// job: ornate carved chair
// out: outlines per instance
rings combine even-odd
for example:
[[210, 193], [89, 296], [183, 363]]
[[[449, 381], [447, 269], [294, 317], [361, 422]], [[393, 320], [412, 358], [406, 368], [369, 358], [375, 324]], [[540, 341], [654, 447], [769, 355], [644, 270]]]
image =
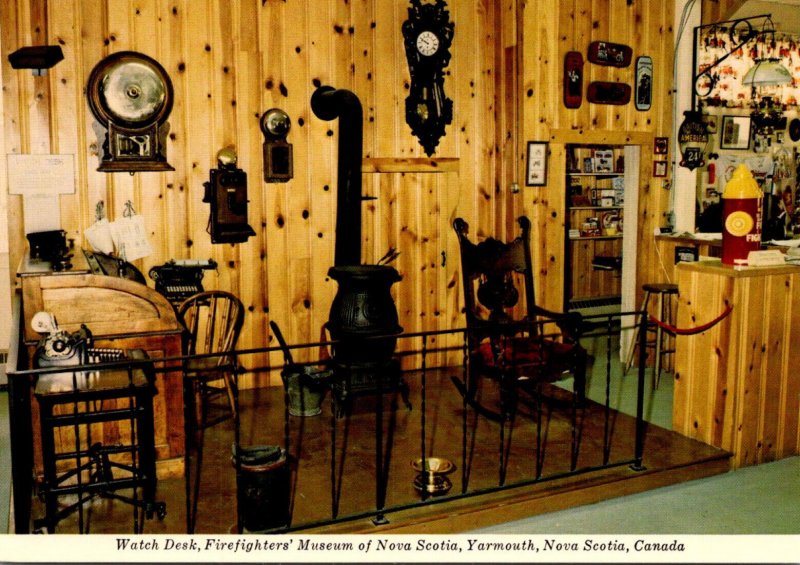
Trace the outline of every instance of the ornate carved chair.
[[[534, 396], [540, 383], [550, 383], [573, 376], [574, 399], [581, 404], [585, 396], [586, 352], [578, 341], [583, 323], [580, 314], [553, 312], [536, 305], [530, 249], [530, 221], [524, 216], [517, 219], [522, 233], [508, 244], [489, 237], [476, 245], [468, 239], [469, 226], [461, 217], [454, 220], [454, 228], [459, 238], [467, 330], [468, 358], [466, 382], [453, 376], [453, 382], [469, 404], [481, 414], [498, 421], [510, 419], [516, 411], [520, 390]], [[499, 387], [499, 410], [494, 410], [480, 400], [478, 392], [484, 378], [497, 382]], [[521, 294], [525, 302], [519, 304]]]

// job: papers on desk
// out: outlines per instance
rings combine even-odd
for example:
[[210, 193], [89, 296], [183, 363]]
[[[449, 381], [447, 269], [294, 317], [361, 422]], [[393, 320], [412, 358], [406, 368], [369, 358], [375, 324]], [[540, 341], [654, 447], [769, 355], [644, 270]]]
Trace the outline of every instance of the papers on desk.
[[794, 248], [800, 247], [800, 239], [776, 240], [773, 239], [766, 243], [770, 244], [768, 245], [773, 245]]
[[696, 232], [690, 236], [696, 239], [706, 241], [717, 241], [722, 239], [722, 232]]

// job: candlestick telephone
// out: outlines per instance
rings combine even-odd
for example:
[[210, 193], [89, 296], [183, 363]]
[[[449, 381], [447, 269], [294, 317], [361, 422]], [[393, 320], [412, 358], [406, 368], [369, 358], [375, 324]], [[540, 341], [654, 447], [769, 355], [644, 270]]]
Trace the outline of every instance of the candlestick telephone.
[[235, 151], [231, 148], [225, 148], [218, 152], [218, 169], [210, 169], [210, 180], [204, 184], [205, 191], [203, 201], [211, 204], [209, 228], [212, 243], [235, 243], [244, 242], [255, 233], [248, 223], [247, 175], [244, 171], [236, 167], [237, 157]]

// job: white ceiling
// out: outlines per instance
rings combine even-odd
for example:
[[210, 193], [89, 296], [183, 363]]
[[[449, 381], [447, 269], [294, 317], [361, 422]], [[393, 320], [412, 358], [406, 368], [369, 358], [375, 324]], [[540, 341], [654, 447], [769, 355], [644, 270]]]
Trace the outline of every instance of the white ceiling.
[[724, 19], [728, 20], [732, 20], [760, 15], [771, 14], [775, 29], [787, 33], [800, 35], [800, 0], [773, 0], [769, 1], [759, 0], [746, 0], [739, 8], [735, 10]]

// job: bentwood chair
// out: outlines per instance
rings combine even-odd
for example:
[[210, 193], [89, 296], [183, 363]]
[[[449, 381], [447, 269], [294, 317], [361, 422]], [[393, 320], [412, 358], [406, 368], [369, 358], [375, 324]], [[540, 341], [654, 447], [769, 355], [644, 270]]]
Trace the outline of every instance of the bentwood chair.
[[237, 407], [236, 358], [226, 354], [234, 350], [243, 323], [244, 309], [240, 300], [232, 294], [224, 291], [215, 290], [201, 292], [190, 297], [179, 305], [178, 313], [187, 331], [184, 353], [188, 355], [218, 354], [211, 356], [193, 358], [187, 361], [184, 372], [184, 394], [189, 397], [183, 400], [191, 408], [187, 410], [187, 414], [197, 414], [195, 410], [199, 410], [198, 423], [203, 427], [217, 422], [224, 418], [208, 422], [207, 415], [210, 400], [222, 394], [226, 394], [231, 416], [236, 417], [238, 411]]

